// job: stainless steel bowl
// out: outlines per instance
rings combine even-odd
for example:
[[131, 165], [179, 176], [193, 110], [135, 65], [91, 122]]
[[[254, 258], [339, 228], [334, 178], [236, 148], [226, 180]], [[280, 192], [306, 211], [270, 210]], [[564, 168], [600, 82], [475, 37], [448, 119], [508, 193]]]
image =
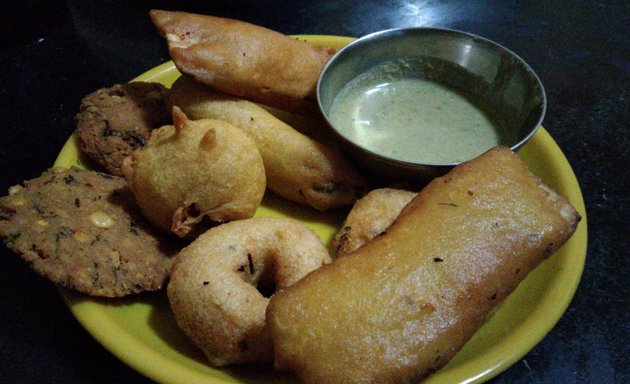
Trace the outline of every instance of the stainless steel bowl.
[[403, 180], [424, 181], [447, 172], [457, 163], [436, 164], [407, 162], [381, 155], [359, 145], [342, 134], [331, 121], [329, 115], [335, 98], [346, 84], [362, 73], [380, 64], [403, 58], [418, 59], [427, 64], [425, 71], [433, 80], [453, 88], [462, 90], [479, 98], [501, 118], [510, 134], [509, 142], [501, 143], [516, 151], [531, 138], [543, 120], [546, 109], [546, 97], [541, 81], [528, 64], [510, 50], [490, 40], [471, 34], [455, 30], [431, 28], [404, 28], [377, 32], [356, 40], [340, 50], [329, 61], [321, 72], [317, 87], [317, 94], [319, 106], [327, 121], [337, 135], [345, 152], [380, 183]]

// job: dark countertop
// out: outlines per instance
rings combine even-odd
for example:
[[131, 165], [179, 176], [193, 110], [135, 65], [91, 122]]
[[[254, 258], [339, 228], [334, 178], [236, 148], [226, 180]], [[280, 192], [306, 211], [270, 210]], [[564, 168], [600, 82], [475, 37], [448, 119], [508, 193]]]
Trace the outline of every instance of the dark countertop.
[[[589, 232], [588, 253], [582, 281], [569, 308], [552, 331], [522, 359], [491, 382], [500, 383], [630, 383], [630, 329], [628, 192], [630, 129], [630, 3], [623, 1], [499, 1], [239, 1], [192, 2], [104, 1], [97, 2], [69, 1], [56, 8], [47, 1], [34, 16], [25, 16], [33, 1], [8, 1], [14, 5], [3, 6], [0, 70], [0, 163], [2, 171], [0, 190], [34, 177], [50, 166], [74, 127], [74, 119], [81, 97], [100, 87], [126, 81], [169, 59], [164, 43], [151, 24], [146, 12], [151, 8], [175, 9], [235, 18], [255, 23], [288, 34], [321, 34], [359, 36], [381, 29], [408, 26], [433, 26], [460, 29], [492, 39], [520, 54], [534, 69], [545, 83], [549, 105], [544, 125], [566, 155], [579, 180], [586, 203]], [[1, 246], [0, 270], [0, 383], [145, 383], [150, 382], [102, 348], [75, 320], [52, 284], [36, 275], [15, 255]], [[31, 35], [35, 35], [35, 42], [21, 43]], [[42, 35], [45, 26], [51, 26], [52, 32]]]

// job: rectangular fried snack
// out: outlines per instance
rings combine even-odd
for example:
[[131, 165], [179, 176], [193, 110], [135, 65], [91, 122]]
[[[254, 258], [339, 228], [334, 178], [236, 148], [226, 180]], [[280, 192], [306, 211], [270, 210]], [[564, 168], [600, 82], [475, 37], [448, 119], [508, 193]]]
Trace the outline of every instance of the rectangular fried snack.
[[385, 234], [369, 242], [353, 253], [315, 271], [293, 285], [273, 295], [266, 314], [275, 347], [275, 367], [294, 372], [307, 383], [408, 383], [421, 378], [445, 365], [484, 322], [491, 311], [511, 293], [528, 273], [558, 249], [574, 232], [580, 217], [569, 203], [534, 176], [517, 156], [507, 148], [498, 147], [434, 180], [407, 205]]
[[180, 12], [157, 10], [150, 10], [150, 17], [161, 35], [167, 40], [169, 53], [179, 71], [192, 76], [199, 81], [226, 93], [292, 112], [313, 116], [318, 116], [315, 91], [320, 71], [324, 65], [335, 52], [333, 48], [316, 46], [304, 41], [300, 41], [275, 31], [248, 23], [231, 19]]

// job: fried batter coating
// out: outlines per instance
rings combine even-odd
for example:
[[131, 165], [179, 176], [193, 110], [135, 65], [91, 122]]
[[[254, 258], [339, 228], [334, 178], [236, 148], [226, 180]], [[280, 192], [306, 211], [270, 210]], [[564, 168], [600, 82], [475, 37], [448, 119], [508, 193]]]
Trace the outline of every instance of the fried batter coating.
[[380, 188], [371, 191], [363, 197], [357, 201], [349, 213], [340, 230], [333, 239], [332, 246], [336, 253], [337, 257], [344, 256], [351, 253], [375, 237], [383, 233], [392, 223], [397, 218], [401, 211], [417, 194], [417, 193], [402, 189], [390, 188]]
[[235, 20], [189, 13], [158, 10], [150, 10], [150, 17], [160, 33], [167, 41], [170, 55], [180, 72], [193, 76], [199, 81], [224, 92], [292, 112], [319, 117], [316, 101], [316, 86], [320, 72], [324, 65], [335, 52], [333, 48], [316, 46], [306, 42], [297, 40], [266, 28]]
[[191, 121], [177, 108], [173, 108], [174, 126], [165, 126], [155, 130], [146, 145], [125, 159], [122, 170], [136, 198], [136, 202], [148, 220], [164, 231], [171, 232], [182, 238], [193, 237], [205, 228], [204, 217], [215, 223], [251, 217], [261, 202], [265, 189], [265, 177], [263, 163], [255, 143], [241, 130], [226, 122], [208, 119]]
[[201, 235], [180, 253], [177, 257], [167, 290], [170, 303], [179, 326], [206, 355], [212, 365], [219, 366], [230, 364], [258, 362], [271, 362], [273, 358], [273, 349], [265, 318], [265, 310], [269, 300], [260, 291], [266, 286], [281, 289], [293, 284], [308, 273], [331, 261], [326, 248], [315, 234], [297, 220], [259, 217], [250, 219], [235, 221], [215, 227]]
[[275, 193], [289, 200], [313, 207], [321, 211], [346, 205], [352, 205], [366, 190], [366, 181], [339, 152], [302, 134], [280, 120], [258, 105], [214, 90], [186, 76], [182, 76], [173, 84], [168, 103], [179, 107], [192, 119], [212, 118], [226, 121], [242, 129], [256, 142], [264, 162], [268, 188]]
[[496, 148], [474, 160], [461, 164], [445, 176], [435, 179], [408, 204], [383, 236], [377, 237], [353, 253], [315, 271], [295, 284], [273, 296], [268, 307], [267, 318], [275, 348], [275, 367], [295, 372], [307, 383], [400, 383], [414, 382], [447, 363], [482, 324], [490, 312], [514, 290], [523, 278], [541, 262], [555, 252], [573, 234], [580, 217], [570, 204], [531, 174], [524, 163], [507, 148]]

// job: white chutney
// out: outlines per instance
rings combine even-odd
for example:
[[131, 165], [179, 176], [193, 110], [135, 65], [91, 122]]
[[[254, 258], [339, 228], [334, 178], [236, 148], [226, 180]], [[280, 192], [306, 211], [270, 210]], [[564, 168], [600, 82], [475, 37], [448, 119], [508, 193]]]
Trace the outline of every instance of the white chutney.
[[395, 62], [380, 65], [358, 76], [343, 87], [332, 103], [329, 116], [331, 121], [343, 136], [365, 149], [381, 155], [403, 161], [430, 164], [449, 164], [469, 160], [495, 146], [503, 143], [504, 129], [499, 121], [470, 96], [433, 81], [420, 78], [396, 76], [398, 66], [405, 63]]

